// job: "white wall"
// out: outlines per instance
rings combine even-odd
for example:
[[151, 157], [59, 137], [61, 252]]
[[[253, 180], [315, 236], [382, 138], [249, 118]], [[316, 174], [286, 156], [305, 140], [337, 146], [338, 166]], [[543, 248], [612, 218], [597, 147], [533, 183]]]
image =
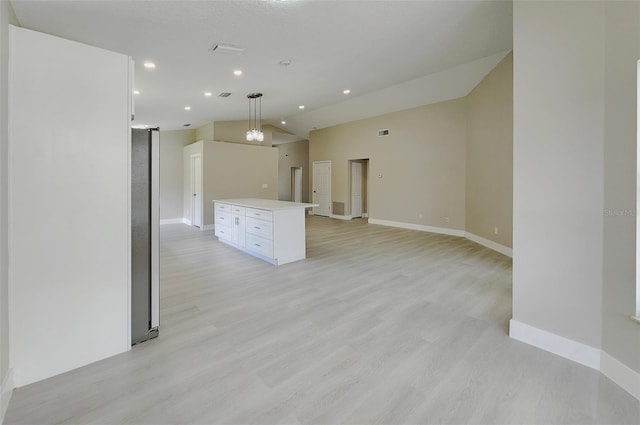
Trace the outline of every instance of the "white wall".
[[8, 171], [8, 126], [9, 36], [9, 24], [18, 24], [9, 1], [1, 0], [0, 5], [0, 386], [0, 423], [4, 416], [11, 394], [13, 384], [11, 376], [9, 314], [9, 277], [8, 266], [9, 258], [8, 235], [8, 182], [9, 178]]
[[127, 350], [130, 346], [129, 163], [129, 105], [131, 90], [128, 82], [129, 60], [126, 56], [24, 29], [12, 28], [10, 100], [10, 202], [9, 206], [14, 364], [16, 386], [22, 386], [84, 365]]
[[512, 336], [600, 370], [640, 399], [640, 326], [629, 318], [635, 311], [635, 229], [637, 100], [636, 95], [637, 61], [640, 57], [640, 5], [636, 2], [523, 2], [514, 2], [514, 256]]
[[160, 220], [182, 220], [183, 216], [183, 147], [193, 142], [195, 137], [195, 130], [177, 130], [173, 131], [160, 131]]
[[603, 284], [603, 312], [602, 345], [603, 350], [640, 374], [640, 325], [628, 319], [635, 309], [636, 264], [635, 239], [637, 214], [627, 213], [636, 209], [637, 94], [637, 62], [640, 58], [640, 2], [607, 2], [606, 7], [606, 21], [605, 142], [604, 160], [605, 174], [605, 213], [604, 217]]
[[598, 348], [601, 342], [602, 292], [603, 201], [604, 65], [604, 43], [603, 4], [595, 2], [514, 2], [514, 211], [513, 320]]

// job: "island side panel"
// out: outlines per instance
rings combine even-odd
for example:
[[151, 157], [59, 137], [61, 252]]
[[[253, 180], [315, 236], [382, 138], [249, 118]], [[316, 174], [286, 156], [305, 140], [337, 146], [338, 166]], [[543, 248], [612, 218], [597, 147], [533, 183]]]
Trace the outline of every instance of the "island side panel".
[[277, 264], [280, 265], [304, 259], [306, 258], [306, 240], [305, 217], [305, 208], [293, 208], [289, 209], [274, 210], [274, 220], [273, 224], [274, 242], [274, 256], [277, 260]]

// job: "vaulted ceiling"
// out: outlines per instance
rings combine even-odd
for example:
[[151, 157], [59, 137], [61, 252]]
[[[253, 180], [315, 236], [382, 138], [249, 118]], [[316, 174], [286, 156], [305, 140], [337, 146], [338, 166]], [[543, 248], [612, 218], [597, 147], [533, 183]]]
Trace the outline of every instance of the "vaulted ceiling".
[[[114, 1], [89, 0], [63, 1], [10, 0], [20, 23], [24, 27], [130, 55], [135, 59], [136, 124], [159, 125], [162, 130], [182, 129], [186, 123], [195, 127], [210, 121], [248, 119], [247, 93], [262, 92], [262, 121], [272, 124], [305, 138], [310, 130], [375, 115], [466, 95], [512, 47], [512, 1], [429, 1], [324, 1], [320, 0]], [[241, 55], [213, 53], [209, 50], [214, 44], [228, 44], [245, 48]], [[146, 69], [142, 64], [147, 61], [155, 62], [156, 69]], [[218, 97], [221, 92], [232, 93], [228, 98]], [[234, 70], [241, 70], [243, 75], [235, 76]]]

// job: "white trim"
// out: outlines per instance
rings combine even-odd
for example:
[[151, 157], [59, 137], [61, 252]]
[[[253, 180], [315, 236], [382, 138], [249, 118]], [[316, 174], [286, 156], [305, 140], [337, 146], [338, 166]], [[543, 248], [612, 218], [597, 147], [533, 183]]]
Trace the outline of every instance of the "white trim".
[[176, 218], [172, 219], [161, 219], [160, 221], [160, 225], [173, 224], [187, 224], [187, 220], [183, 218]]
[[640, 373], [633, 370], [621, 362], [604, 351], [601, 352], [601, 360], [600, 371], [602, 373], [637, 399], [640, 400]]
[[406, 229], [423, 231], [461, 237], [465, 237], [465, 231], [456, 229], [437, 227], [415, 224], [376, 219], [370, 218], [368, 221], [369, 224], [374, 224], [392, 227], [402, 228]]
[[189, 226], [192, 226], [191, 221], [191, 220], [187, 218], [183, 218], [182, 220], [182, 224], [183, 223]]
[[329, 217], [331, 218], [343, 220], [351, 220], [352, 218], [352, 216], [350, 215], [343, 215], [331, 214]]
[[495, 242], [468, 232], [465, 232], [465, 237], [470, 240], [491, 249], [504, 255], [509, 257], [513, 257], [513, 253], [512, 248], [499, 244]]
[[205, 231], [214, 230], [214, 224], [209, 224], [207, 225], [203, 225], [201, 228], [202, 231]]
[[631, 316], [631, 319], [637, 323], [640, 323], [640, 317], [636, 316]]
[[511, 319], [510, 323], [509, 336], [512, 338], [584, 365], [600, 371], [601, 352], [599, 349], [549, 332]]
[[0, 390], [0, 423], [3, 423], [4, 419], [13, 391], [14, 387], [13, 374], [13, 369], [8, 369]]

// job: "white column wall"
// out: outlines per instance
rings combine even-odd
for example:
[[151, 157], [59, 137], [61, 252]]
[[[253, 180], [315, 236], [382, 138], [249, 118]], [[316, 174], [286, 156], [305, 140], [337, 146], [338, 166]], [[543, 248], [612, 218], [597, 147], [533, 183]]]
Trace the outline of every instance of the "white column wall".
[[127, 56], [16, 27], [11, 30], [9, 150], [10, 177], [9, 192], [10, 257], [13, 312], [12, 320], [15, 384], [22, 386], [128, 350], [130, 346], [130, 266], [129, 157], [130, 145], [129, 112], [130, 88]]
[[[601, 346], [602, 321], [604, 130], [604, 45], [605, 41], [604, 4], [600, 2], [558, 2], [518, 1], [514, 4], [514, 148], [513, 311], [512, 336], [515, 325], [522, 324], [583, 344], [585, 349]], [[598, 363], [597, 355], [588, 362]], [[588, 357], [596, 353], [584, 353]]]

